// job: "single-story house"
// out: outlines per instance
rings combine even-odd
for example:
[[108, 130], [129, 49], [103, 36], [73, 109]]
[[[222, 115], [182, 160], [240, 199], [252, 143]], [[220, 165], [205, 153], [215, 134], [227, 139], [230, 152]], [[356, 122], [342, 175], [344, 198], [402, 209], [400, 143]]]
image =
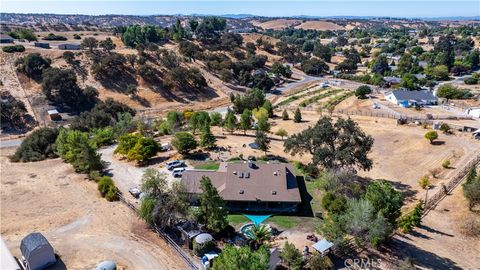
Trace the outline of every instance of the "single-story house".
[[472, 116], [476, 118], [480, 118], [480, 108], [470, 108], [465, 111], [466, 114]]
[[14, 42], [14, 38], [12, 38], [12, 37], [8, 35], [0, 34], [0, 43], [12, 43]]
[[385, 98], [389, 101], [400, 106], [405, 107], [417, 106], [434, 105], [438, 104], [438, 100], [436, 96], [434, 96], [433, 92], [428, 90], [409, 91], [407, 90], [395, 90], [385, 94]]
[[28, 269], [31, 270], [43, 269], [50, 265], [56, 264], [56, 259], [55, 254], [53, 248], [45, 237], [41, 233], [35, 232], [37, 233], [32, 233], [23, 238], [21, 242], [20, 249], [23, 256], [25, 258]]
[[0, 269], [16, 270], [20, 270], [21, 269], [17, 261], [8, 248], [2, 237], [0, 235]]
[[41, 42], [34, 42], [34, 46], [37, 47], [48, 49], [50, 48], [50, 44], [49, 43]]
[[393, 85], [400, 84], [401, 80], [401, 78], [397, 77], [395, 77], [387, 76], [383, 78], [385, 82], [389, 84], [389, 85]]
[[298, 206], [301, 202], [301, 198], [297, 180], [292, 165], [285, 163], [256, 163], [249, 161], [250, 162], [228, 163], [222, 163], [217, 171], [207, 170], [188, 170], [183, 173], [182, 177], [182, 181], [190, 198], [192, 203], [196, 204], [201, 193], [200, 182], [203, 176], [208, 177], [217, 189], [219, 194], [225, 201], [229, 210], [234, 211], [261, 212], [261, 211], [286, 212], [295, 212]]
[[59, 44], [58, 47], [58, 49], [65, 50], [80, 50], [81, 48], [80, 44]]

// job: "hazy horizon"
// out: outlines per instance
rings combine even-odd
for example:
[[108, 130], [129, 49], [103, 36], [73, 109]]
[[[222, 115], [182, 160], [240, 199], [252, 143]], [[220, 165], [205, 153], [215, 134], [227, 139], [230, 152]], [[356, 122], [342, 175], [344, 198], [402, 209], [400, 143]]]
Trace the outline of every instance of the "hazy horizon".
[[244, 14], [269, 17], [285, 17], [302, 16], [325, 17], [383, 17], [416, 18], [465, 17], [480, 17], [480, 1], [397, 1], [393, 0], [379, 1], [294, 1], [184, 1], [84, 1], [26, 1], [1, 1], [0, 12], [8, 13], [47, 14], [70, 15], [135, 15], [140, 16], [163, 15], [239, 15]]

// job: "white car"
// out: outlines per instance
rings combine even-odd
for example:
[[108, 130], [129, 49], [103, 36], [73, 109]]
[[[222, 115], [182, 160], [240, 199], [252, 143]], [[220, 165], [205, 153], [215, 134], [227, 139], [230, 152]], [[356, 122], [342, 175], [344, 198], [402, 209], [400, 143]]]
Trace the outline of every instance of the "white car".
[[186, 169], [183, 167], [178, 167], [180, 168], [176, 168], [172, 170], [172, 176], [176, 178], [180, 177], [184, 174], [183, 173]]
[[168, 170], [172, 170], [172, 169], [180, 167], [184, 167], [185, 165], [184, 161], [182, 160], [172, 160], [174, 161], [167, 162], [166, 165], [165, 165]]

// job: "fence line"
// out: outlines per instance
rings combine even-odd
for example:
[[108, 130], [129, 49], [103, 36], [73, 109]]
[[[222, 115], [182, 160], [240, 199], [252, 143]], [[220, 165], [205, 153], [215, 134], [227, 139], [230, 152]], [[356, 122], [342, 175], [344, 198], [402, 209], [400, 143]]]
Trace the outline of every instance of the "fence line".
[[424, 208], [424, 216], [435, 206], [448, 194], [452, 192], [463, 180], [467, 175], [470, 169], [474, 166], [478, 166], [480, 162], [480, 154], [479, 154], [474, 158], [461, 169], [450, 181], [445, 184], [442, 184], [442, 186], [434, 195], [427, 199]]
[[[151, 229], [155, 231], [157, 234], [159, 236], [174, 248], [175, 252], [176, 251], [189, 267], [190, 269], [195, 270], [199, 270], [199, 267], [191, 260], [189, 256], [172, 238], [155, 224], [151, 224], [153, 225], [149, 225]], [[136, 206], [131, 203], [120, 193], [118, 193], [119, 200], [132, 210], [137, 214], [138, 214], [138, 210]]]

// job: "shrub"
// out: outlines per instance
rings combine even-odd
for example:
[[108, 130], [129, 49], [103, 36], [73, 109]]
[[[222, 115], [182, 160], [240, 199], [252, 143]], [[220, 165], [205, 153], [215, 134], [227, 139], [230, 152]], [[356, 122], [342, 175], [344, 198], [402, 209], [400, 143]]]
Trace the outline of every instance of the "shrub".
[[416, 206], [414, 210], [411, 212], [405, 215], [400, 218], [399, 226], [404, 233], [408, 233], [412, 231], [413, 227], [419, 226], [421, 224], [421, 220], [423, 212], [423, 206], [422, 208], [423, 203], [421, 200]]
[[64, 36], [56, 35], [52, 33], [50, 33], [45, 37], [44, 36], [43, 40], [64, 41], [68, 39]]
[[477, 79], [472, 77], [469, 77], [464, 79], [464, 83], [468, 85], [473, 85], [478, 83], [478, 80]]
[[191, 133], [185, 132], [177, 132], [171, 142], [173, 146], [180, 154], [185, 155], [189, 153], [190, 151], [195, 149], [198, 145], [198, 144], [194, 137]]
[[438, 133], [435, 131], [427, 131], [429, 132], [425, 133], [424, 137], [428, 140], [429, 140], [431, 144], [432, 144], [434, 140], [438, 138]]
[[5, 52], [9, 53], [18, 52], [23, 52], [25, 51], [25, 47], [22, 45], [10, 45], [12, 46], [8, 46], [2, 47], [2, 51]]
[[206, 253], [213, 250], [216, 246], [214, 241], [208, 241], [202, 244], [200, 244], [195, 241], [193, 241], [193, 250], [196, 256], [201, 257]]
[[444, 123], [442, 123], [440, 127], [440, 130], [445, 133], [445, 134], [450, 133], [451, 128], [450, 127], [448, 124]]
[[57, 157], [55, 150], [56, 149], [55, 142], [59, 133], [57, 129], [47, 128], [41, 128], [34, 131], [24, 140], [11, 158], [12, 162], [21, 162], [38, 161], [43, 160], [49, 158], [53, 158]]
[[450, 160], [446, 160], [442, 163], [442, 167], [447, 169], [450, 168], [451, 163]]
[[365, 96], [369, 94], [373, 91], [372, 90], [369, 86], [363, 85], [356, 89], [355, 94], [359, 99], [364, 99], [367, 97]]
[[461, 89], [452, 85], [453, 84], [444, 84], [439, 87], [437, 93], [438, 97], [440, 97], [450, 99], [467, 99], [473, 96], [469, 91], [465, 89]]
[[209, 123], [213, 126], [220, 126], [222, 122], [222, 115], [218, 112], [212, 112], [210, 115], [211, 122]]
[[43, 58], [39, 53], [31, 53], [24, 57], [20, 58], [16, 60], [15, 64], [18, 70], [26, 75], [31, 78], [36, 78], [34, 79], [40, 78], [44, 70], [48, 69], [50, 66], [51, 60], [47, 58]]
[[114, 187], [114, 184], [112, 178], [108, 176], [102, 176], [98, 182], [98, 189], [103, 198], [104, 197], [107, 196], [106, 195], [109, 191], [112, 186]]
[[108, 191], [105, 195], [106, 200], [109, 201], [114, 201], [118, 200], [118, 192], [117, 188], [113, 185], [111, 185], [110, 187], [109, 185]]

